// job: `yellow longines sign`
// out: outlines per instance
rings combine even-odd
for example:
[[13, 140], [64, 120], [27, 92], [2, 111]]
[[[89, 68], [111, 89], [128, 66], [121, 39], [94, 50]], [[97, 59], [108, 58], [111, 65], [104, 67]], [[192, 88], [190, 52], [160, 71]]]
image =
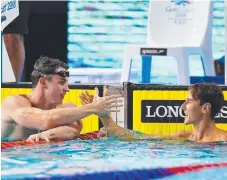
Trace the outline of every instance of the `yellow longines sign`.
[[[157, 134], [168, 135], [177, 131], [186, 130], [193, 130], [193, 125], [184, 125], [184, 115], [181, 106], [185, 100], [188, 93], [187, 87], [181, 87], [177, 88], [177, 86], [160, 86], [155, 88], [153, 87], [148, 87], [144, 90], [138, 87], [134, 88], [132, 95], [133, 106], [132, 109], [132, 129], [137, 130], [144, 133], [153, 134]], [[222, 129], [227, 130], [227, 88], [223, 88], [224, 90], [225, 102], [224, 106], [219, 114], [215, 117], [215, 121], [218, 127]]]
[[[127, 128], [140, 131], [145, 133], [152, 134], [157, 134], [168, 135], [177, 131], [186, 130], [193, 130], [193, 127], [190, 125], [184, 125], [184, 115], [182, 111], [181, 106], [185, 99], [187, 95], [188, 91], [186, 86], [175, 86], [153, 85], [148, 85], [134, 84], [128, 83], [124, 89], [127, 95], [125, 99], [125, 104], [127, 104], [127, 109], [125, 113], [127, 114]], [[81, 105], [80, 101], [78, 96], [82, 91], [87, 90], [94, 95], [94, 87], [98, 87], [101, 93], [103, 89], [103, 85], [70, 85], [70, 92], [65, 96], [64, 102], [72, 102], [79, 106]], [[31, 84], [2, 84], [1, 93], [2, 97], [1, 101], [3, 102], [4, 98], [11, 95], [26, 94], [31, 92]], [[97, 130], [101, 127], [98, 117], [94, 115], [92, 115], [82, 120], [84, 124], [83, 128], [82, 133], [92, 132]], [[216, 118], [216, 122], [218, 127], [222, 129], [227, 130], [227, 87], [224, 87], [225, 104], [221, 111]]]

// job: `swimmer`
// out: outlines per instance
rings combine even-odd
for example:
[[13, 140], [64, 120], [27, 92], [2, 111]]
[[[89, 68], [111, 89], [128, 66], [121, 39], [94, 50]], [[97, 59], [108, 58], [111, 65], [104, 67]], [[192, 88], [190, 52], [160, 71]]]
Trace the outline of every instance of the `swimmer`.
[[15, 140], [22, 140], [27, 139], [32, 142], [42, 139], [48, 141], [57, 138], [64, 140], [74, 139], [79, 136], [83, 126], [82, 119], [92, 114], [104, 114], [108, 112], [116, 112], [118, 107], [121, 107], [120, 100], [118, 95], [114, 95], [103, 97], [99, 97], [97, 87], [96, 92], [92, 102], [87, 105], [79, 107], [72, 103], [61, 104], [64, 97], [69, 90], [68, 83], [69, 72], [68, 71], [69, 66], [57, 59], [41, 56], [36, 62], [34, 66], [34, 70], [31, 75], [32, 85], [32, 92], [29, 94], [24, 94], [9, 96], [4, 99], [2, 106], [1, 127], [2, 139]]
[[[99, 116], [105, 128], [100, 131], [106, 130], [105, 131], [109, 136], [113, 136], [123, 140], [159, 139], [174, 140], [188, 140], [199, 143], [212, 142], [223, 141], [227, 141], [227, 131], [222, 130], [216, 127], [214, 119], [215, 115], [217, 115], [221, 108], [224, 102], [224, 96], [222, 91], [220, 87], [214, 84], [204, 83], [199, 83], [189, 87], [189, 91], [186, 100], [182, 105], [182, 108], [186, 116], [184, 122], [186, 125], [190, 124], [194, 124], [194, 131], [190, 132], [177, 132], [167, 137], [166, 136], [143, 134], [137, 134], [130, 130], [121, 127], [114, 123], [108, 113], [104, 114], [99, 114]], [[82, 104], [88, 104], [92, 102], [92, 95], [87, 92], [83, 92], [80, 97]], [[104, 94], [108, 94], [108, 89], [104, 89]]]

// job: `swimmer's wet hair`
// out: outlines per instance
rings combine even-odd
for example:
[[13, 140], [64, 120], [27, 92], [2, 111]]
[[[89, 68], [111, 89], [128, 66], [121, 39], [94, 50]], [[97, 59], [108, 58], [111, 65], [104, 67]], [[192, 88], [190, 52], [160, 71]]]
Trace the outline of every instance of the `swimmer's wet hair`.
[[224, 101], [224, 95], [222, 90], [219, 86], [214, 83], [198, 83], [189, 87], [189, 90], [192, 94], [193, 98], [200, 101], [200, 105], [202, 105], [206, 103], [210, 103], [211, 107], [211, 116], [214, 120], [214, 118], [220, 111], [223, 105]]
[[37, 85], [40, 77], [45, 77], [49, 79], [51, 79], [52, 78], [51, 73], [55, 73], [56, 69], [60, 68], [61, 67], [67, 70], [69, 69], [69, 66], [65, 63], [61, 61], [58, 59], [51, 58], [46, 56], [42, 56], [37, 60], [36, 61], [34, 65], [34, 70], [31, 75], [32, 86], [34, 89]]

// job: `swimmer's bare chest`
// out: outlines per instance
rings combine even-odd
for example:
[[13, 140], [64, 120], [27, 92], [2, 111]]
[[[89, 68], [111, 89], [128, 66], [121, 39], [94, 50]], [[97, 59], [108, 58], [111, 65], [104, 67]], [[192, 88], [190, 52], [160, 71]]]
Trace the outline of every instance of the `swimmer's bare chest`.
[[37, 129], [33, 129], [27, 128], [16, 123], [14, 120], [10, 119], [2, 119], [1, 123], [1, 127], [2, 137], [3, 139], [14, 140], [26, 140], [30, 135], [38, 133], [38, 131]]
[[[2, 108], [1, 123], [1, 135], [2, 139], [15, 140], [22, 140], [27, 139], [30, 135], [38, 133], [38, 131], [37, 129], [33, 129], [27, 128], [23, 126], [22, 126], [16, 122], [10, 117], [10, 113], [11, 111], [7, 108]], [[21, 96], [27, 99], [28, 99], [26, 95], [19, 95]]]

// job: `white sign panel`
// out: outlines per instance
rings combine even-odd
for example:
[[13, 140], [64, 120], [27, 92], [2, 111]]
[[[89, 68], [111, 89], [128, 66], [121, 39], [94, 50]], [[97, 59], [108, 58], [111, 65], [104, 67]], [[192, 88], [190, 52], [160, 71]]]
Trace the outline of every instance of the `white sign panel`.
[[10, 82], [14, 82], [16, 81], [13, 70], [12, 71], [12, 67], [9, 59], [8, 54], [6, 50], [5, 43], [4, 45], [4, 40], [1, 41], [3, 41], [2, 46], [2, 57], [3, 55], [2, 60], [2, 81], [3, 83]]
[[13, 1], [5, 0], [1, 0], [1, 29], [3, 32], [3, 29], [19, 15], [19, 7], [18, 0], [11, 0]]
[[[19, 7], [18, 0], [13, 0], [11, 1], [7, 0], [1, 0], [1, 31], [3, 31], [5, 27], [15, 19], [19, 14]], [[1, 42], [2, 48], [1, 58], [2, 62], [2, 82], [15, 82], [16, 80], [14, 74], [6, 48], [4, 42], [3, 37], [2, 40], [2, 44]]]

